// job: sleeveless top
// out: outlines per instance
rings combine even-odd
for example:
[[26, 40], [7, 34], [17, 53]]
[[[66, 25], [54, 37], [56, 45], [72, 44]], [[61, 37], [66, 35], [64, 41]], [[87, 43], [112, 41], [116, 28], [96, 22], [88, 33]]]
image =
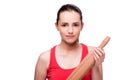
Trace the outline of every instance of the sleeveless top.
[[[50, 80], [66, 80], [67, 78], [72, 72], [75, 68], [69, 69], [63, 69], [58, 65], [56, 60], [55, 53], [56, 46], [55, 45], [52, 49], [51, 47], [50, 58], [50, 62], [47, 72], [47, 79]], [[82, 56], [80, 61], [82, 61], [87, 54], [88, 53], [88, 49], [86, 45], [82, 44]], [[91, 80], [91, 70], [89, 70], [84, 76], [82, 80]]]

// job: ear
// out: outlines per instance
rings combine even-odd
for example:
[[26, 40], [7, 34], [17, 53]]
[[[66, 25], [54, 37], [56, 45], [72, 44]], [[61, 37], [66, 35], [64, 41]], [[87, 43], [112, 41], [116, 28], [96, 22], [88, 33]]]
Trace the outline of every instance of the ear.
[[81, 31], [83, 29], [84, 25], [83, 21], [81, 24]]
[[58, 31], [59, 31], [58, 25], [59, 24], [55, 23], [55, 26]]

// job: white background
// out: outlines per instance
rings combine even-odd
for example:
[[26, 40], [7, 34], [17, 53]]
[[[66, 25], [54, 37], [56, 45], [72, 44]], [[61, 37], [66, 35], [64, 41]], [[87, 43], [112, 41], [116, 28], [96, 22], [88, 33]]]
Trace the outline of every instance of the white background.
[[0, 0], [0, 80], [33, 80], [34, 76], [34, 71], [36, 63], [37, 60], [40, 53], [48, 49], [49, 49], [60, 42], [60, 38], [59, 34], [54, 25], [56, 18], [57, 11], [60, 7], [62, 5], [66, 3], [72, 3], [78, 6], [79, 6], [83, 13], [84, 28], [80, 36], [80, 42], [93, 46], [98, 46], [103, 39], [107, 36], [111, 36], [111, 39], [107, 46], [104, 48], [106, 53], [106, 57], [104, 62], [103, 64], [103, 68], [104, 80], [120, 80], [119, 74], [120, 70], [119, 66], [120, 62], [119, 63], [120, 59], [119, 56], [120, 52], [119, 50], [120, 40], [119, 36], [120, 32], [118, 28], [120, 27], [120, 17], [119, 0], [63, 0], [65, 1], [59, 0], [8, 0]]

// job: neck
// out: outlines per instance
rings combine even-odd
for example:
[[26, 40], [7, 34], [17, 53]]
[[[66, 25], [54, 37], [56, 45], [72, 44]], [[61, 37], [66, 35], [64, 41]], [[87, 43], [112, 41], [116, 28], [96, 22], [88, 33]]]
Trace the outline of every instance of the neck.
[[69, 51], [77, 49], [80, 47], [79, 42], [80, 41], [77, 41], [75, 42], [71, 44], [70, 44], [63, 42], [62, 42], [58, 45], [65, 50], [69, 50]]

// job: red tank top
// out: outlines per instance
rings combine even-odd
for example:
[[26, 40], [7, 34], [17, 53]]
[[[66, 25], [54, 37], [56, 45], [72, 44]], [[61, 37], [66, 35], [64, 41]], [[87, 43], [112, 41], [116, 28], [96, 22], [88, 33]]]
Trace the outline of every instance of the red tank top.
[[[75, 68], [69, 69], [62, 69], [57, 63], [55, 56], [55, 52], [56, 46], [55, 46], [51, 49], [50, 56], [50, 62], [49, 67], [47, 72], [47, 76], [48, 80], [66, 80], [67, 78], [72, 72]], [[87, 54], [88, 53], [88, 49], [86, 45], [82, 44], [82, 55], [81, 62]], [[91, 80], [91, 70], [89, 70], [85, 75], [82, 80]]]

